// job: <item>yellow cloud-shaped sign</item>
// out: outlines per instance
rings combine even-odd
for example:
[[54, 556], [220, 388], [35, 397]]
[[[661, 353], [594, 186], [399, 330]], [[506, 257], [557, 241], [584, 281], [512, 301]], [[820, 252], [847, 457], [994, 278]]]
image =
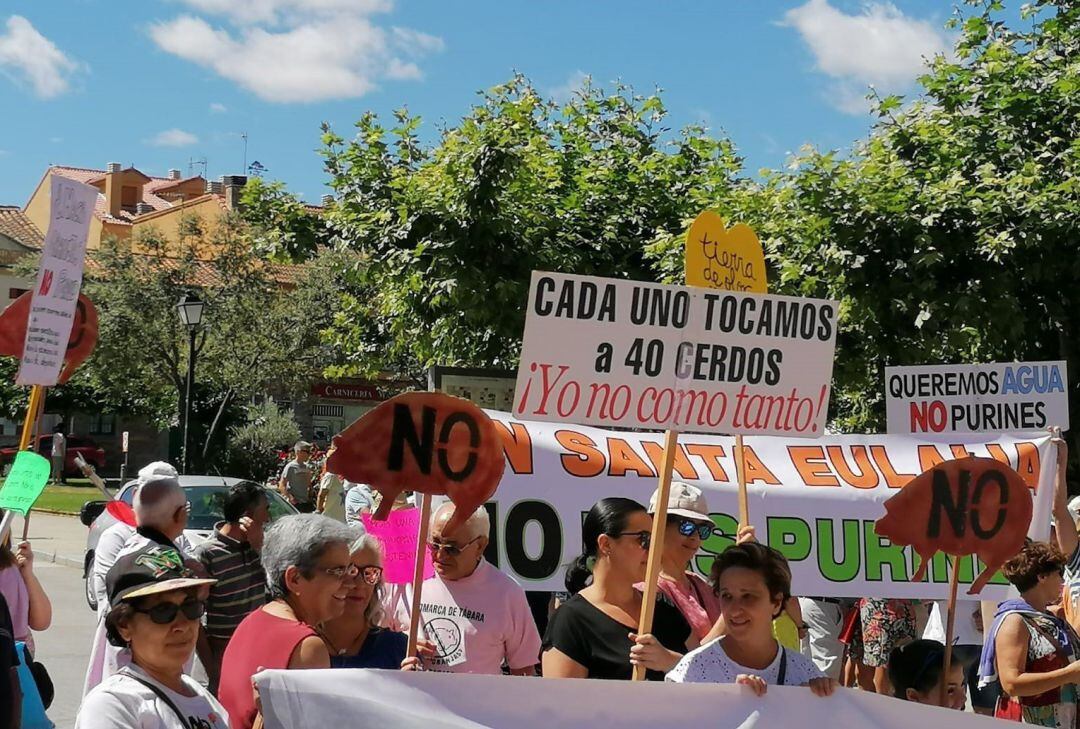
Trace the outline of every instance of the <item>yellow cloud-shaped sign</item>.
[[728, 229], [719, 215], [711, 211], [704, 211], [697, 217], [687, 233], [685, 253], [685, 276], [687, 285], [740, 292], [767, 293], [766, 269], [763, 249], [757, 236], [751, 228], [744, 224], [737, 224]]

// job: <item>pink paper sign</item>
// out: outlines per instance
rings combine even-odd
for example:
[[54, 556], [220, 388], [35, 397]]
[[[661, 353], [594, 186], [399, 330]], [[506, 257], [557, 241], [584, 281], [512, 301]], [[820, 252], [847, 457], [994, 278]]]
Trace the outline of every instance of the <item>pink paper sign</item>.
[[[392, 511], [385, 521], [375, 521], [369, 513], [361, 515], [366, 530], [380, 539], [383, 545], [384, 582], [390, 584], [411, 584], [414, 571], [420, 520], [420, 509], [411, 508]], [[425, 547], [424, 579], [434, 576], [434, 569], [430, 552]]]

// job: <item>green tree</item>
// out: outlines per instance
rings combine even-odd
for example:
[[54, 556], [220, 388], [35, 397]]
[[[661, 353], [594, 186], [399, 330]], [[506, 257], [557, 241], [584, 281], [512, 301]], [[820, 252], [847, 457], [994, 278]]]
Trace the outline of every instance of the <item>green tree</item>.
[[245, 421], [229, 429], [227, 444], [227, 472], [232, 475], [262, 482], [276, 474], [278, 463], [278, 452], [292, 447], [300, 438], [300, 430], [291, 412], [282, 412], [272, 400], [259, 405], [252, 405], [247, 408]]
[[[905, 106], [897, 96], [875, 100], [879, 120], [869, 138], [846, 155], [807, 149], [795, 157], [787, 170], [768, 172], [759, 183], [746, 182], [709, 203], [755, 228], [765, 244], [772, 271], [770, 291], [833, 298], [841, 301], [841, 322], [834, 374], [833, 423], [846, 430], [873, 431], [884, 424], [884, 367], [889, 365], [1031, 359], [1065, 359], [1069, 362], [1073, 418], [1079, 415], [1076, 381], [1080, 370], [1080, 306], [1074, 291], [1080, 268], [1080, 55], [1080, 4], [1074, 0], [1040, 0], [1022, 8], [1023, 20], [1011, 27], [1002, 17], [1003, 3], [992, 0], [969, 0], [975, 11], [954, 21], [960, 28], [955, 61], [935, 58], [921, 79], [921, 97]], [[681, 261], [681, 240], [659, 235], [650, 249], [660, 269], [671, 276]]]
[[313, 259], [329, 241], [329, 230], [323, 215], [304, 203], [287, 191], [281, 182], [267, 182], [257, 177], [251, 177], [246, 183], [241, 194], [240, 215], [249, 227], [249, 235], [256, 252], [279, 261], [296, 262]]
[[674, 135], [663, 125], [666, 113], [659, 95], [642, 96], [621, 85], [609, 94], [589, 83], [563, 107], [541, 97], [526, 78], [519, 76], [489, 91], [460, 123], [442, 130], [436, 144], [427, 148], [416, 137], [421, 120], [402, 109], [389, 130], [371, 113], [357, 121], [357, 135], [348, 142], [325, 126], [323, 155], [337, 201], [327, 216], [336, 240], [356, 254], [347, 273], [350, 287], [333, 333], [339, 349], [353, 353], [348, 365], [359, 371], [395, 370], [414, 373], [431, 364], [509, 367], [516, 366], [531, 270], [553, 270], [636, 279], [650, 279], [654, 274], [644, 255], [644, 243], [662, 231], [677, 232], [704, 200], [715, 198], [730, 187], [742, 164], [729, 141], [710, 138], [698, 127]]

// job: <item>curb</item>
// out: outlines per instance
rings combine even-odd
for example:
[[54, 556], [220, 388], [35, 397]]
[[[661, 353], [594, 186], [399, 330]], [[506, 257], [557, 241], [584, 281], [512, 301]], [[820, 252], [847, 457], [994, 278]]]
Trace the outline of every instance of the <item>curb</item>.
[[79, 514], [78, 513], [62, 511], [53, 509], [37, 508], [32, 508], [31, 513], [35, 512], [53, 515], [66, 516], [74, 518], [78, 518]]
[[50, 554], [41, 554], [35, 555], [35, 558], [44, 560], [53, 563], [82, 570], [84, 566], [82, 560], [54, 553]]

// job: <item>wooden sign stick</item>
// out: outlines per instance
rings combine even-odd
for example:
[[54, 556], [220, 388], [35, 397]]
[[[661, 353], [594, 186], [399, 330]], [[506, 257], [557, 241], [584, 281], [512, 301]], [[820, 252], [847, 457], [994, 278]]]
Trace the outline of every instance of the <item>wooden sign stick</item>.
[[[33, 442], [33, 451], [38, 453], [41, 435], [46, 396], [46, 388], [42, 386], [35, 418], [36, 424]], [[32, 513], [28, 511], [24, 516], [22, 536], [22, 541], [26, 541], [28, 537], [29, 526]]]
[[417, 548], [412, 585], [412, 600], [410, 608], [410, 621], [406, 657], [412, 657], [416, 656], [420, 615], [420, 605], [424, 575], [424, 570], [428, 538], [430, 528], [431, 502], [431, 495], [414, 492], [420, 503], [421, 510], [417, 541]]
[[[44, 387], [36, 385], [31, 388], [26, 416], [18, 450], [26, 450], [29, 446], [34, 422], [38, 407], [38, 403], [43, 400], [44, 392]], [[0, 543], [4, 540], [12, 526], [15, 514], [14, 510], [6, 510], [0, 520]]]
[[735, 455], [738, 489], [739, 527], [741, 528], [749, 525], [749, 513], [748, 496], [746, 483], [745, 464], [743, 437], [740, 433], [735, 436], [735, 447], [736, 451]]
[[[947, 615], [945, 641], [945, 649], [943, 665], [943, 676], [939, 702], [941, 706], [946, 706], [948, 677], [951, 665], [953, 636], [954, 632], [960, 560], [960, 556], [952, 556], [952, 570], [949, 597], [947, 605]], [[949, 555], [945, 555], [947, 563]]]
[[[666, 525], [668, 504], [674, 461], [677, 450], [678, 431], [666, 430], [665, 435], [662, 465], [660, 472], [655, 511], [653, 517], [651, 540], [647, 563], [645, 585], [638, 627], [638, 636], [651, 633], [653, 621]], [[634, 665], [632, 679], [636, 681], [644, 680], [646, 669], [640, 665]]]

